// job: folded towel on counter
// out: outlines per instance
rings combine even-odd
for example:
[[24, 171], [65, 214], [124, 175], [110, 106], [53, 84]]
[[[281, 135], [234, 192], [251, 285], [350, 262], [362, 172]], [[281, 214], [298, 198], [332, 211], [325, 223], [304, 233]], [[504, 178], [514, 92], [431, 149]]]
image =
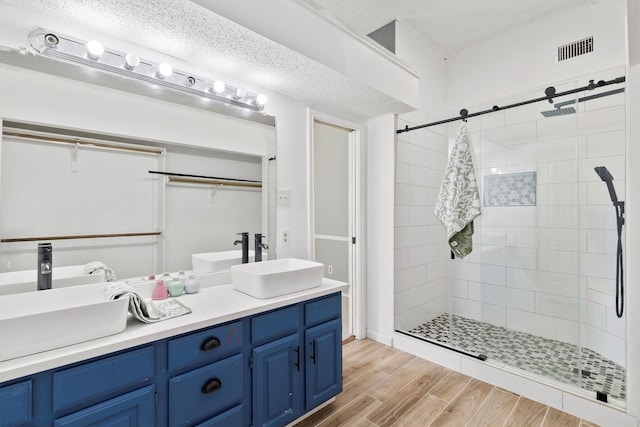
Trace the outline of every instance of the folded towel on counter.
[[145, 323], [153, 323], [191, 313], [191, 309], [186, 306], [174, 298], [170, 298], [163, 300], [152, 300], [149, 298], [145, 299], [141, 298], [139, 294], [135, 292], [133, 288], [124, 282], [113, 282], [106, 285], [102, 292], [104, 297], [109, 300], [113, 300], [125, 297], [129, 297], [129, 311], [136, 319]]
[[472, 154], [472, 149], [466, 125], [462, 125], [458, 135], [452, 147], [434, 211], [437, 217], [447, 230], [447, 240], [452, 251], [459, 259], [467, 256], [472, 250], [473, 220], [481, 214], [479, 193], [475, 175]]
[[97, 262], [91, 262], [85, 265], [84, 268], [85, 273], [92, 274], [98, 271], [103, 271], [105, 275], [105, 282], [112, 282], [117, 280], [116, 276], [113, 270], [105, 265], [104, 263], [96, 261]]

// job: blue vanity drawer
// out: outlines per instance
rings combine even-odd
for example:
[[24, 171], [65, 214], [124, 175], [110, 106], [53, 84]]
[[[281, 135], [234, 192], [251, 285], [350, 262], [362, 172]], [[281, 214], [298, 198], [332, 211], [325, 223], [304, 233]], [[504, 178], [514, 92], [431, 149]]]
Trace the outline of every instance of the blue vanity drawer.
[[57, 412], [83, 404], [95, 401], [119, 392], [123, 392], [133, 388], [151, 383], [154, 375], [154, 348], [150, 346], [119, 354], [54, 373], [53, 378], [53, 411]]
[[169, 379], [169, 427], [191, 425], [199, 420], [205, 419], [225, 409], [241, 403], [243, 392], [243, 356], [239, 354]]
[[305, 304], [305, 323], [306, 327], [312, 326], [327, 321], [335, 319], [340, 317], [342, 308], [341, 301], [341, 293], [337, 293], [321, 299]]
[[299, 315], [299, 309], [297, 305], [293, 305], [264, 314], [255, 316], [251, 320], [251, 343], [255, 344], [269, 340], [275, 339], [298, 331], [300, 322]]
[[64, 417], [54, 420], [53, 427], [118, 426], [118, 427], [137, 426], [151, 426], [155, 425], [154, 409], [154, 403], [155, 393], [154, 386], [148, 386], [143, 388], [109, 400]]
[[235, 322], [230, 324], [214, 327], [182, 337], [169, 340], [168, 347], [168, 365], [169, 371], [173, 371], [198, 364], [210, 363], [241, 351], [243, 333], [242, 322]]
[[235, 407], [222, 413], [204, 422], [197, 425], [196, 427], [223, 427], [240, 426], [244, 425], [243, 420], [243, 409], [241, 404]]
[[32, 415], [32, 381], [30, 380], [0, 388], [0, 427], [12, 427], [26, 425], [31, 421]]

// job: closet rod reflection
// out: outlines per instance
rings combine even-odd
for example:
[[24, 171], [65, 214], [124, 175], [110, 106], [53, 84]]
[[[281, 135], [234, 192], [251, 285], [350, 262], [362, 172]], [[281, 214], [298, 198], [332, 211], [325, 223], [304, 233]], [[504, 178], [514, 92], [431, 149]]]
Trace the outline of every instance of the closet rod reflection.
[[68, 138], [49, 136], [20, 132], [16, 132], [5, 130], [2, 135], [25, 139], [37, 140], [45, 142], [60, 143], [83, 145], [89, 147], [96, 147], [135, 152], [158, 155], [163, 154], [163, 151], [159, 149], [149, 148], [140, 148], [138, 147], [121, 145], [113, 143], [87, 140], [76, 138]]
[[212, 180], [189, 178], [184, 178], [169, 176], [168, 179], [169, 182], [188, 183], [194, 184], [213, 185], [234, 186], [241, 187], [262, 188], [262, 183], [238, 182], [231, 182], [216, 180]]
[[31, 237], [13, 238], [5, 238], [0, 240], [1, 243], [26, 242], [35, 241], [62, 240], [85, 239], [104, 238], [127, 237], [150, 236], [161, 236], [163, 232], [158, 231], [156, 232], [128, 233], [99, 234], [81, 235], [52, 236]]

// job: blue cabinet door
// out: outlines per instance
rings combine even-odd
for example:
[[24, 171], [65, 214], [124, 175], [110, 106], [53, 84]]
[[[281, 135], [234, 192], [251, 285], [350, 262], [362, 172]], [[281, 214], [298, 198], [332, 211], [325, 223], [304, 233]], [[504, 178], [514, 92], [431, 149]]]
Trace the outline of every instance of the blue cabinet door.
[[32, 420], [32, 381], [28, 380], [10, 386], [0, 387], [0, 427], [12, 427], [26, 425]]
[[302, 415], [302, 383], [303, 379], [302, 360], [299, 335], [294, 334], [255, 348], [252, 352], [253, 360], [253, 388], [252, 392], [253, 402], [253, 425], [273, 427], [286, 425]]
[[154, 426], [154, 386], [148, 386], [143, 388], [123, 395], [72, 414], [55, 420], [54, 427], [80, 427], [84, 426], [101, 427], [141, 427]]
[[305, 330], [306, 372], [306, 410], [308, 411], [336, 395], [342, 391], [342, 359], [341, 326], [340, 319], [336, 319]]

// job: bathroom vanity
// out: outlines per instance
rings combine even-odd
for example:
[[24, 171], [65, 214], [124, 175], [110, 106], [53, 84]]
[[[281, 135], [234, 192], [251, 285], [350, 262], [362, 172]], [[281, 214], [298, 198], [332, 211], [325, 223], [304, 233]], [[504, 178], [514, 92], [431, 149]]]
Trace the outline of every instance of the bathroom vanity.
[[115, 335], [36, 354], [0, 362], [0, 427], [35, 425], [72, 426], [96, 425], [181, 426], [284, 426], [332, 398], [342, 390], [341, 311], [341, 293], [347, 286], [343, 283], [325, 279], [320, 287], [264, 300], [257, 299], [234, 290], [231, 284], [202, 289], [200, 293], [178, 297], [193, 311], [187, 315], [152, 324], [143, 324], [130, 317], [125, 331]]

